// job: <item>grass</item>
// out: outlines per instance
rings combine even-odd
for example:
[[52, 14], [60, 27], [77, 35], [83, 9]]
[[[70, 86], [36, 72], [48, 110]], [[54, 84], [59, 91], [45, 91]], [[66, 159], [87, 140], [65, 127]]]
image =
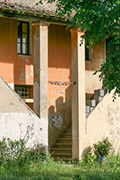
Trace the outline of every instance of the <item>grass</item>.
[[94, 155], [88, 154], [84, 160], [77, 163], [73, 162], [66, 163], [62, 161], [59, 161], [55, 162], [50, 156], [50, 154], [46, 156], [41, 154], [39, 150], [40, 145], [38, 149], [29, 151], [25, 148], [23, 140], [17, 141], [13, 141], [9, 139], [4, 138], [0, 143], [0, 180], [120, 180], [120, 155], [112, 155], [108, 156], [106, 162], [102, 164], [98, 162], [97, 161]]
[[0, 180], [120, 180], [120, 157], [119, 155], [117, 156], [112, 156], [108, 157], [108, 160], [103, 164], [101, 164], [96, 161], [91, 164], [83, 162], [79, 162], [78, 164], [69, 164], [71, 163], [66, 164], [63, 162], [59, 161], [57, 162], [53, 161], [53, 159], [49, 157], [48, 156], [44, 162], [40, 161], [38, 162], [34, 162], [32, 161], [29, 163], [21, 166], [16, 163], [5, 163], [2, 165], [0, 165]]

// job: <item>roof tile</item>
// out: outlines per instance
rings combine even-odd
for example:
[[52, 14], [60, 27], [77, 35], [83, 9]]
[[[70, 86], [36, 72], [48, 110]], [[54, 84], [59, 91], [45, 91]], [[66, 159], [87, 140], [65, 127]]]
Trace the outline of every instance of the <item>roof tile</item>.
[[8, 1], [6, 2], [0, 1], [0, 11], [12, 13], [25, 15], [32, 16], [42, 17], [46, 17], [46, 16], [51, 18], [55, 18], [59, 19], [58, 18], [65, 21], [65, 19], [58, 16], [56, 18], [56, 12], [53, 10], [41, 7], [34, 6], [30, 6], [16, 3], [8, 2]]

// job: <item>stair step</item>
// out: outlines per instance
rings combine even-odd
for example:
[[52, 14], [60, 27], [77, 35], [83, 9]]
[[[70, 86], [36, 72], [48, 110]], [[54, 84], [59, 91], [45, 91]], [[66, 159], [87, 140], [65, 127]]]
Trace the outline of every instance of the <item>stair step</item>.
[[72, 125], [72, 121], [67, 128], [68, 130], [70, 128], [71, 130]]
[[67, 146], [69, 142], [70, 143], [72, 144], [72, 141], [61, 141], [63, 140], [55, 142], [60, 144], [63, 143], [65, 143]]
[[55, 151], [53, 150], [60, 151], [72, 151], [72, 148], [51, 148], [51, 151]]
[[97, 89], [99, 90], [94, 90], [94, 93], [92, 97], [94, 99], [88, 100], [86, 100], [86, 104], [85, 111], [86, 119], [89, 115], [100, 101], [102, 100], [105, 95], [105, 90], [103, 89]]
[[63, 137], [67, 138], [71, 138], [72, 140], [72, 133], [70, 134], [63, 134], [59, 137], [63, 138]]
[[104, 97], [98, 97], [98, 101], [100, 102], [103, 98]]
[[73, 153], [65, 152], [67, 153], [62, 152], [60, 153], [57, 152], [53, 153], [53, 156], [71, 156], [72, 154]]
[[70, 129], [67, 129], [63, 132], [66, 133], [73, 131]]
[[87, 100], [86, 103], [87, 106], [95, 107], [96, 105], [96, 100], [92, 100], [94, 99], [90, 100]]
[[90, 107], [90, 113], [94, 108], [96, 107]]
[[101, 96], [96, 96], [94, 97], [96, 101], [96, 105], [97, 104], [104, 98], [102, 96], [100, 97]]
[[65, 131], [67, 130], [71, 130], [71, 127], [70, 126], [66, 128]]
[[97, 96], [104, 97], [105, 93], [104, 89], [97, 89], [99, 90], [94, 90], [94, 95]]
[[57, 142], [53, 144], [56, 145], [72, 145], [72, 142], [65, 142], [67, 143], [63, 142], [59, 142], [61, 143]]
[[65, 133], [67, 134], [63, 134], [59, 137], [61, 138], [62, 137], [71, 137], [72, 140], [72, 132], [71, 134], [69, 133]]
[[54, 160], [60, 160], [60, 159], [64, 161], [72, 161], [72, 156], [71, 158], [67, 157], [61, 157], [63, 158], [55, 157], [54, 156]]
[[89, 115], [100, 101], [102, 100], [105, 94], [105, 93], [104, 89], [97, 89], [99, 90], [94, 90], [94, 93], [93, 98], [95, 99], [87, 100], [86, 101], [86, 105], [85, 114], [87, 118]]
[[70, 132], [65, 132], [61, 135], [70, 135], [71, 136], [72, 135], [72, 131]]
[[90, 113], [85, 113], [87, 119], [87, 116], [91, 113], [89, 112]]
[[60, 139], [59, 137], [57, 141], [72, 141], [72, 138], [70, 138], [60, 137]]
[[54, 159], [58, 159], [59, 156], [59, 159], [61, 159], [65, 161], [70, 161], [68, 160], [72, 159], [72, 129], [71, 125], [66, 129], [65, 130], [62, 134], [53, 145], [51, 149], [51, 153]]
[[90, 113], [90, 106], [86, 106], [86, 111], [84, 112], [89, 113]]

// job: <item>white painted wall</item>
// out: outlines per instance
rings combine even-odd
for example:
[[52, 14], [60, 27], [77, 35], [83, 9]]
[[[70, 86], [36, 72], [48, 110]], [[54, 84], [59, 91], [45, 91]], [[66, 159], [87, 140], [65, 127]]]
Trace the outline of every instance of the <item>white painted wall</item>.
[[2, 139], [2, 137], [8, 137], [12, 139], [17, 139], [17, 140], [21, 138], [26, 140], [26, 146], [31, 148], [32, 147], [37, 144], [41, 144], [47, 148], [48, 146], [48, 126], [46, 123], [47, 121], [43, 119], [41, 119], [26, 105], [23, 101], [8, 85], [1, 77], [0, 79], [0, 139]]
[[91, 113], [86, 120], [85, 127], [85, 135], [82, 140], [82, 150], [84, 153], [85, 148], [92, 147], [94, 143], [95, 143], [100, 140], [102, 140], [106, 137], [108, 137], [110, 141], [111, 141], [113, 145], [113, 148], [117, 153], [120, 149], [120, 97], [116, 97], [118, 98], [113, 102], [113, 98], [112, 97], [113, 93], [109, 94], [106, 94], [104, 98], [101, 101]]

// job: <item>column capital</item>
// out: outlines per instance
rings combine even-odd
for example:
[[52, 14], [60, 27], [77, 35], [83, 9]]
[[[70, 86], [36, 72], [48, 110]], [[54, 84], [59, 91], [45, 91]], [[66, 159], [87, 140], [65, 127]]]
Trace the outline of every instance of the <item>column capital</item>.
[[42, 21], [40, 22], [34, 22], [33, 21], [32, 26], [41, 26], [39, 25], [44, 26], [49, 26], [50, 24], [50, 23]]

